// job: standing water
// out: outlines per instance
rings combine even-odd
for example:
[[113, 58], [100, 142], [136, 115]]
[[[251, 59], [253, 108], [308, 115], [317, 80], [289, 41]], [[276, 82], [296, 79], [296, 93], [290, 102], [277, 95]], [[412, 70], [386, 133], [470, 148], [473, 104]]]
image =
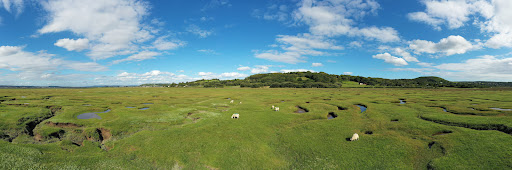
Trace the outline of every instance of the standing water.
[[77, 116], [78, 119], [93, 119], [91, 118], [101, 119], [101, 117], [96, 114], [99, 113], [106, 113], [111, 111], [111, 109], [109, 109], [103, 112], [98, 112], [84, 113]]
[[361, 113], [365, 112], [367, 108], [366, 106], [362, 105], [355, 105], [357, 106], [361, 109]]

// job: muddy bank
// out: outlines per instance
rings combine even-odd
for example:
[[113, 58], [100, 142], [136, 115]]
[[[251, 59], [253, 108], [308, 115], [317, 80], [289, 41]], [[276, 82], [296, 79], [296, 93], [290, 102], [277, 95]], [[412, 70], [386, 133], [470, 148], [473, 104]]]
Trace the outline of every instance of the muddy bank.
[[512, 135], [512, 127], [502, 124], [472, 124], [460, 122], [452, 122], [441, 120], [437, 120], [421, 116], [419, 118], [424, 119], [422, 120], [430, 121], [436, 123], [450, 126], [454, 126], [467, 128], [477, 130], [495, 130], [503, 132]]
[[339, 116], [333, 112], [329, 112], [327, 116], [328, 119], [333, 119]]
[[54, 127], [67, 128], [77, 128], [82, 126], [80, 125], [79, 125], [72, 123], [56, 123], [49, 121], [50, 122], [46, 122], [46, 125]]
[[56, 112], [60, 110], [61, 108], [62, 107], [52, 106], [48, 106], [45, 108], [49, 109], [49, 113], [44, 115], [40, 117], [35, 118], [35, 121], [34, 118], [26, 117], [22, 118], [18, 120], [18, 124], [23, 124], [24, 122], [26, 126], [25, 127], [24, 133], [25, 133], [31, 136], [35, 136], [34, 135], [33, 131], [38, 124], [54, 116], [55, 116]]

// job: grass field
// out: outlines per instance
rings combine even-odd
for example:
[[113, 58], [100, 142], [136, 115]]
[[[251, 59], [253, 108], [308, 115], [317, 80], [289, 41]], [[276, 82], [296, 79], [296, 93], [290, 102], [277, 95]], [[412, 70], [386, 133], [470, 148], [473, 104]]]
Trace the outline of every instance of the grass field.
[[[0, 169], [175, 169], [405, 169], [512, 169], [512, 111], [497, 111], [489, 108], [512, 109], [512, 89], [382, 89], [360, 88], [325, 89], [269, 89], [227, 88], [214, 89], [200, 88], [89, 88], [85, 89], [0, 89]], [[102, 119], [76, 119], [82, 113], [109, 111], [105, 113], [96, 113]], [[347, 141], [355, 132], [361, 137], [358, 141]], [[307, 113], [294, 113], [298, 106], [305, 109]], [[232, 113], [240, 113], [240, 119], [230, 119]], [[362, 113], [357, 105], [367, 106], [367, 110]], [[326, 119], [330, 112], [338, 116], [333, 119]], [[278, 112], [271, 110], [272, 105], [280, 107]], [[399, 104], [401, 98], [407, 104]], [[150, 109], [138, 110], [146, 107]]]

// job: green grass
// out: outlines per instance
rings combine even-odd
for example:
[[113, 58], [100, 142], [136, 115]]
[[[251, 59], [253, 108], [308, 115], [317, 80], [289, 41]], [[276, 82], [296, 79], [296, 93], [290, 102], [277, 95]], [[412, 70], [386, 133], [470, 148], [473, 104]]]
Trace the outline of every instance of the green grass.
[[[512, 165], [512, 136], [506, 129], [512, 127], [512, 112], [491, 110], [490, 107], [510, 108], [512, 89], [371, 89], [361, 88], [323, 89], [277, 89], [219, 88], [215, 89], [193, 88], [91, 88], [87, 89], [0, 89], [0, 100], [6, 100], [0, 104], [0, 137], [5, 139], [0, 141], [0, 169], [211, 169], [215, 168], [226, 169], [428, 169], [510, 169]], [[90, 112], [102, 112], [111, 108], [109, 113], [99, 113], [100, 119], [76, 119], [79, 114]], [[39, 135], [40, 142], [25, 132], [29, 122], [41, 122], [33, 129], [35, 137]], [[360, 134], [360, 140], [351, 142], [346, 140], [354, 133]], [[51, 117], [49, 106], [62, 108]], [[361, 104], [369, 107], [363, 114], [355, 104]], [[308, 113], [294, 113], [298, 106], [307, 109]], [[334, 119], [327, 119], [328, 112], [334, 112], [338, 117]], [[230, 118], [232, 113], [240, 113], [240, 119], [234, 120]], [[271, 105], [281, 107], [279, 112], [272, 111]], [[399, 104], [399, 99], [404, 99], [407, 104]], [[453, 132], [441, 136], [439, 132]], [[5, 135], [13, 139], [10, 143]], [[138, 110], [145, 107], [151, 108], [147, 110]], [[442, 112], [444, 107], [450, 112]]]

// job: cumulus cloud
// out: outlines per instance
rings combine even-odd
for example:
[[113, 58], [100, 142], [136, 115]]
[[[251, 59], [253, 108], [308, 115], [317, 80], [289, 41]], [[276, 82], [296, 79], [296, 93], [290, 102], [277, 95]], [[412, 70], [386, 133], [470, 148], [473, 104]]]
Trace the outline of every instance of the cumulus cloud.
[[117, 64], [122, 62], [131, 61], [139, 61], [151, 59], [155, 59], [155, 56], [161, 55], [161, 53], [150, 51], [143, 51], [136, 54], [130, 56], [124, 59], [118, 60], [113, 61], [113, 64]]
[[250, 67], [246, 66], [242, 66], [236, 69], [239, 71], [247, 71], [251, 69]]
[[352, 75], [354, 73], [352, 72], [343, 72], [344, 75]]
[[393, 53], [397, 55], [402, 56], [404, 60], [405, 59], [408, 62], [419, 62], [419, 60], [415, 57], [414, 57], [408, 52], [401, 48], [394, 48], [394, 49]]
[[53, 45], [67, 49], [69, 51], [81, 51], [89, 48], [89, 40], [87, 39], [82, 39], [82, 38], [74, 40], [75, 39], [70, 39], [66, 38], [64, 39], [60, 39]]
[[312, 0], [303, 0], [298, 9], [293, 12], [294, 21], [300, 24], [304, 23], [309, 26], [309, 29], [312, 34], [332, 37], [335, 36], [345, 35], [350, 36], [358, 36], [366, 38], [370, 40], [377, 40], [383, 42], [390, 42], [399, 41], [400, 39], [397, 31], [390, 27], [377, 27], [373, 26], [360, 28], [354, 25], [357, 23], [353, 19], [359, 19], [369, 14], [376, 14], [376, 11], [381, 7], [375, 0], [357, 1], [349, 1], [327, 0], [322, 1]]
[[433, 67], [441, 70], [440, 75], [448, 77], [453, 79], [460, 80], [474, 80], [497, 81], [505, 81], [510, 82], [512, 79], [512, 62], [512, 58], [499, 58], [495, 56], [485, 55], [487, 56], [481, 56], [477, 58], [467, 60], [463, 62], [459, 63], [447, 63], [438, 65]]
[[269, 71], [269, 66], [264, 66], [258, 65], [260, 66], [255, 66], [253, 67], [255, 68], [251, 69], [251, 73], [254, 74], [268, 73]]
[[415, 12], [408, 14], [409, 19], [425, 23], [432, 26], [437, 30], [441, 30], [441, 26], [446, 25], [450, 29], [455, 29], [467, 25], [466, 23], [473, 19], [473, 24], [479, 27], [484, 32], [488, 33], [490, 37], [485, 43], [486, 46], [492, 48], [512, 47], [512, 22], [510, 19], [512, 16], [512, 1], [508, 0], [439, 0], [427, 0], [422, 2], [427, 6], [424, 12]]
[[239, 79], [240, 78], [244, 78], [248, 76], [247, 74], [244, 74], [236, 72], [227, 72], [229, 73], [224, 73], [220, 74], [220, 77], [223, 78], [235, 78]]
[[107, 2], [100, 0], [82, 1], [60, 0], [49, 1], [41, 2], [44, 10], [48, 12], [47, 18], [48, 22], [42, 28], [37, 31], [41, 34], [54, 33], [58, 32], [69, 31], [84, 37], [93, 42], [91, 45], [91, 51], [87, 54], [94, 59], [105, 59], [117, 55], [131, 53], [131, 49], [138, 48], [133, 44], [147, 41], [153, 37], [148, 29], [145, 29], [141, 23], [142, 18], [148, 15], [148, 4], [137, 0], [112, 0]]
[[402, 58], [395, 57], [388, 53], [382, 53], [384, 54], [379, 54], [371, 56], [374, 58], [379, 59], [385, 60], [384, 61], [384, 62], [392, 64], [396, 66], [404, 66], [409, 64]]
[[209, 49], [199, 49], [201, 50], [196, 50], [199, 52], [210, 55], [219, 55], [215, 50]]
[[312, 67], [320, 67], [324, 65], [321, 63], [312, 63]]
[[409, 48], [413, 50], [417, 53], [443, 53], [448, 56], [456, 54], [463, 54], [470, 50], [480, 48], [476, 45], [474, 45], [461, 36], [453, 36], [453, 35], [446, 38], [441, 39], [438, 43], [430, 42], [432, 41], [420, 40], [414, 40], [410, 43]]
[[81, 62], [65, 60], [57, 58], [53, 54], [49, 54], [43, 51], [36, 53], [28, 52], [23, 50], [23, 47], [17, 46], [0, 46], [0, 69], [5, 69], [16, 72], [16, 74], [10, 77], [17, 77], [17, 79], [30, 80], [43, 80], [51, 75], [55, 75], [54, 72], [64, 70], [71, 70], [91, 72], [104, 71], [108, 71], [107, 67], [98, 64], [94, 62]]

